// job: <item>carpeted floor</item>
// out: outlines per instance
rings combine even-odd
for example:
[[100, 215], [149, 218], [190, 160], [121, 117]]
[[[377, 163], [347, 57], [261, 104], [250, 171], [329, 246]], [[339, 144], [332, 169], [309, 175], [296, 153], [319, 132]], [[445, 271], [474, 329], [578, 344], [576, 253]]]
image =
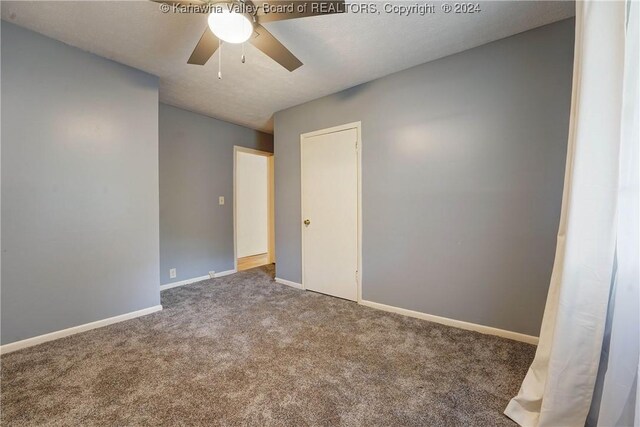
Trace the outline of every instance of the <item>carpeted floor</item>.
[[535, 352], [534, 346], [371, 309], [347, 301], [287, 287], [273, 282], [273, 266], [266, 266], [224, 277], [168, 290], [161, 293], [164, 311], [2, 356], [1, 389], [2, 425], [79, 425], [132, 426], [219, 425], [292, 426], [333, 425], [356, 426], [486, 426], [515, 425], [501, 413], [508, 401], [517, 391]]

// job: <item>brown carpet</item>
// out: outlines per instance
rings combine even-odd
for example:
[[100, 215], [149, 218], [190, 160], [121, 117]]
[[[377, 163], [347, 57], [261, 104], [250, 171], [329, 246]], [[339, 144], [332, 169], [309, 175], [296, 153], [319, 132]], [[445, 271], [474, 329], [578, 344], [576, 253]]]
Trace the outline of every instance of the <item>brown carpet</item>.
[[292, 426], [331, 425], [360, 426], [485, 426], [514, 425], [501, 411], [516, 392], [534, 355], [534, 346], [379, 311], [339, 299], [290, 288], [273, 282], [273, 266], [267, 266], [162, 292], [164, 311], [44, 344], [3, 356], [1, 378], [2, 425], [129, 426], [221, 425]]

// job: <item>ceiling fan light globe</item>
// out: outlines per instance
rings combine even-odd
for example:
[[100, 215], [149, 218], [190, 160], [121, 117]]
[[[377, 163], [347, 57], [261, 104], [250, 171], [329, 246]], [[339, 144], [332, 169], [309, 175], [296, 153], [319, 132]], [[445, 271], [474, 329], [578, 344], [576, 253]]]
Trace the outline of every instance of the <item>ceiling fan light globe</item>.
[[208, 25], [212, 32], [220, 39], [225, 42], [232, 43], [242, 43], [248, 40], [253, 32], [253, 26], [251, 20], [244, 14], [228, 10], [224, 10], [211, 13], [208, 18]]

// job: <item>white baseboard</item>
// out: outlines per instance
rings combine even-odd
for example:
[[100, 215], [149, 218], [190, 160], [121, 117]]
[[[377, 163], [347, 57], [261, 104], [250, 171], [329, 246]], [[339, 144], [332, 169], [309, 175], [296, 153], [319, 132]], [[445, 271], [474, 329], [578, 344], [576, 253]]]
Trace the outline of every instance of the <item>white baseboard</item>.
[[[212, 278], [209, 274], [205, 276], [202, 276], [184, 280], [163, 285], [160, 286], [160, 291], [162, 291], [176, 287], [182, 286], [190, 284], [201, 281], [207, 280]], [[233, 270], [229, 270], [220, 272], [215, 272], [213, 278], [219, 278], [233, 274], [237, 272], [234, 268]]]
[[292, 287], [298, 289], [302, 290], [303, 288], [302, 284], [294, 282], [279, 278], [276, 277], [275, 280], [278, 283]]
[[162, 310], [162, 305], [158, 305], [148, 308], [108, 318], [49, 333], [0, 346], [0, 354], [5, 354], [29, 347], [75, 334], [106, 326], [116, 323], [147, 315], [158, 311]]
[[229, 270], [215, 273], [215, 278], [218, 278], [226, 276], [233, 274], [234, 274], [238, 271], [235, 269], [231, 269], [233, 270]]
[[359, 304], [381, 310], [421, 319], [445, 325], [478, 332], [485, 334], [493, 335], [514, 340], [536, 345], [538, 344], [538, 337], [492, 327], [472, 323], [433, 315], [420, 312], [387, 305], [364, 300], [361, 300]]
[[205, 280], [212, 278], [208, 275], [205, 276], [202, 276], [171, 283], [163, 285], [160, 286], [160, 291], [162, 291], [176, 287], [185, 285]]

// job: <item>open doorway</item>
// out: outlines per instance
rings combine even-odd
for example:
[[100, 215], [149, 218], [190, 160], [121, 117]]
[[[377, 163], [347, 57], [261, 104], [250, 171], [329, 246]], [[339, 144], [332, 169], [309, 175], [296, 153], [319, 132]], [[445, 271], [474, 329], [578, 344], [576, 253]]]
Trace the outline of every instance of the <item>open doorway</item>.
[[272, 263], [274, 262], [274, 182], [273, 153], [236, 146], [234, 150], [234, 246], [236, 270], [241, 271]]

